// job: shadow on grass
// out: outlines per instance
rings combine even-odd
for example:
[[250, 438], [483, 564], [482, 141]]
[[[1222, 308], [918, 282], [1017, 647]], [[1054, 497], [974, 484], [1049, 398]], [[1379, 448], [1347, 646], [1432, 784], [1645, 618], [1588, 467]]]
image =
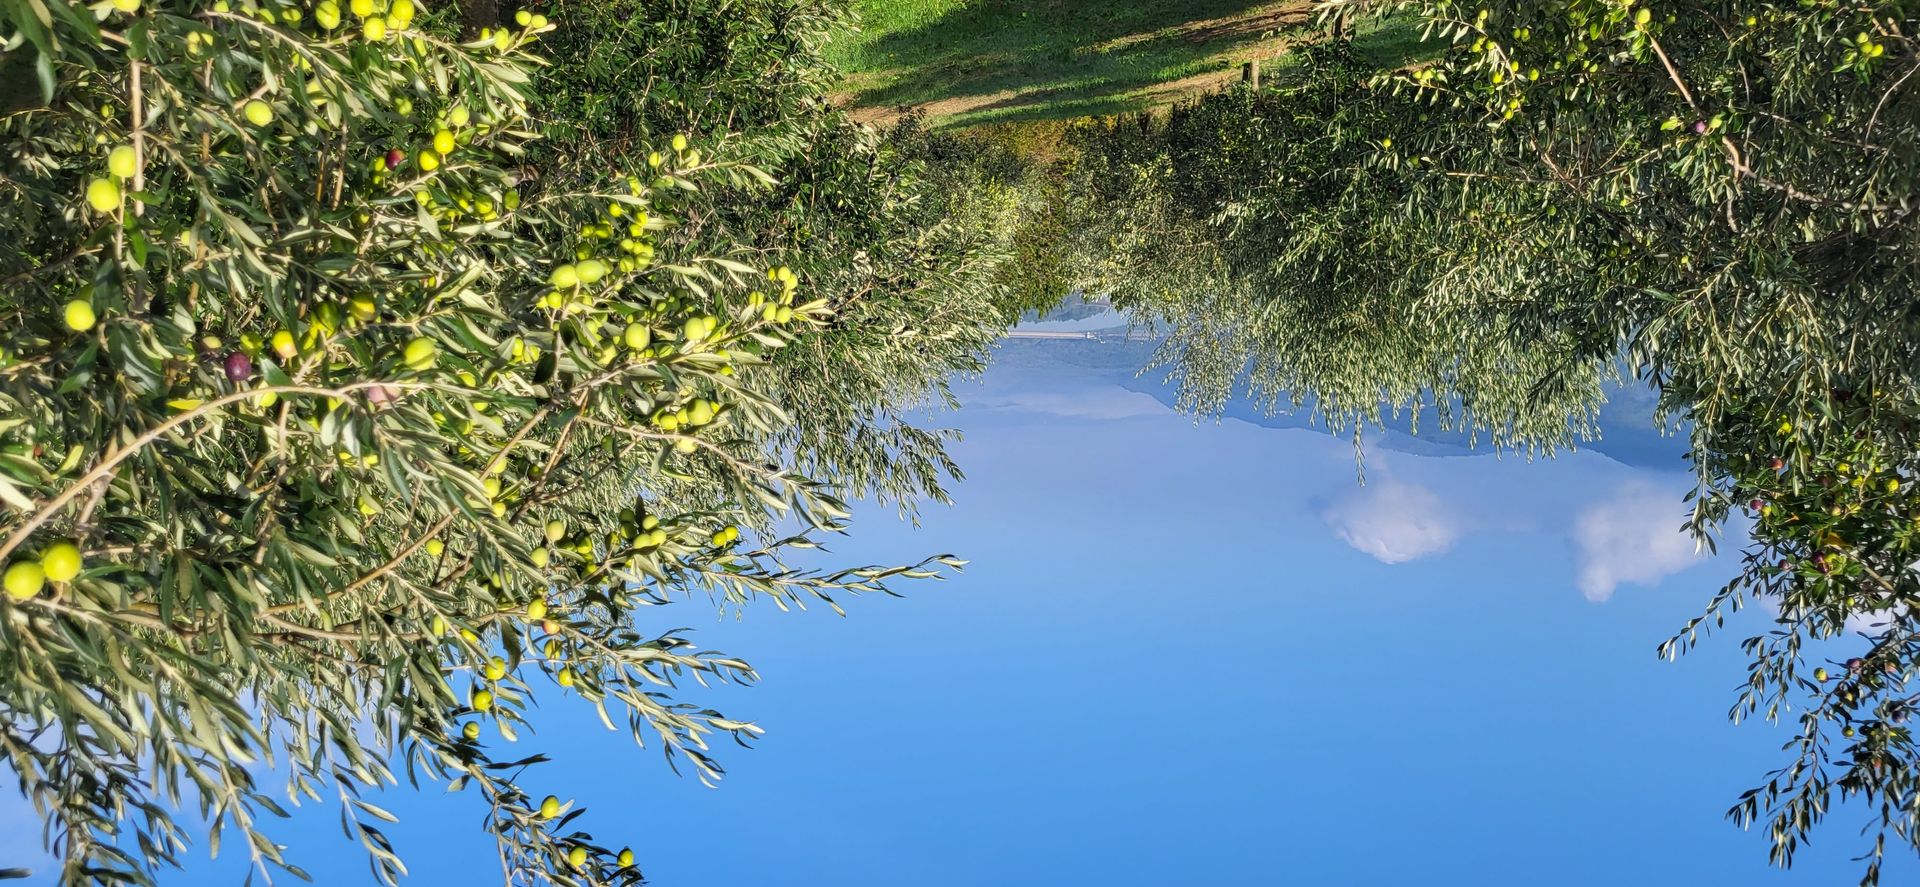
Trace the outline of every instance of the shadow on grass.
[[[944, 128], [1125, 114], [1178, 103], [1238, 81], [1230, 67], [1215, 65], [1210, 68], [1227, 76], [1218, 79], [1197, 81], [1198, 89], [1173, 79], [1144, 83], [1107, 82], [1039, 88], [1007, 95], [971, 106], [937, 123]], [[1423, 40], [1418, 23], [1409, 17], [1365, 23], [1354, 38], [1354, 49], [1361, 59], [1384, 70], [1398, 68], [1432, 57], [1444, 48], [1446, 40]], [[1291, 53], [1268, 60], [1268, 83], [1281, 84], [1296, 76]]]
[[861, 105], [892, 106], [932, 102], [965, 96], [995, 96], [1002, 93], [1046, 95], [1042, 102], [1120, 93], [1219, 68], [1213, 57], [1270, 32], [1296, 26], [1309, 16], [1309, 3], [1268, 0], [1140, 0], [1124, 3], [1111, 0], [978, 0], [952, 10], [920, 27], [885, 35], [861, 51], [865, 68], [883, 67], [907, 72], [890, 84], [860, 93]]

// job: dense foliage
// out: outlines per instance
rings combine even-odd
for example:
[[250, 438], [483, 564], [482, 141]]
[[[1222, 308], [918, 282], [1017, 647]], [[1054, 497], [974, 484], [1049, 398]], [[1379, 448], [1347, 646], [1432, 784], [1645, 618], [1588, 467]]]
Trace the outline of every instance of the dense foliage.
[[817, 476], [832, 477], [851, 493], [877, 496], [910, 510], [919, 497], [944, 498], [944, 483], [958, 472], [945, 451], [951, 432], [928, 426], [921, 408], [948, 404], [947, 379], [981, 370], [986, 349], [1004, 328], [1006, 289], [998, 279], [1016, 201], [1000, 183], [974, 179], [933, 159], [915, 127], [877, 137], [823, 99], [838, 74], [825, 59], [826, 43], [851, 24], [844, 0], [667, 1], [594, 0], [565, 7], [577, 26], [554, 36], [537, 114], [552, 137], [540, 157], [554, 178], [592, 180], [602, 169], [639, 163], [665, 135], [689, 132], [714, 159], [751, 164], [778, 179], [773, 189], [751, 201], [717, 200], [695, 225], [673, 235], [690, 250], [751, 250], [763, 264], [790, 266], [836, 318], [801, 335], [797, 346], [771, 357], [765, 388], [794, 420], [771, 442]]
[[[0, 754], [46, 822], [64, 882], [148, 883], [192, 844], [198, 826], [174, 821], [182, 804], [241, 835], [258, 870], [297, 869], [260, 823], [288, 801], [337, 797], [383, 882], [404, 871], [363, 791], [396, 778], [449, 781], [480, 796], [508, 883], [627, 884], [641, 879], [632, 851], [588, 830], [583, 811], [535, 789], [537, 753], [512, 746], [535, 695], [572, 694], [706, 779], [720, 774], [712, 743], [753, 738], [759, 728], [674, 698], [679, 681], [752, 681], [752, 668], [640, 615], [689, 594], [733, 609], [763, 598], [788, 606], [931, 575], [935, 564], [808, 573], [783, 556], [845, 526], [837, 479], [812, 480], [800, 466], [837, 465], [794, 436], [777, 355], [798, 341], [813, 349], [867, 319], [755, 244], [702, 234], [790, 203], [793, 185], [678, 133], [648, 132], [621, 165], [559, 173], [540, 165], [534, 51], [567, 24], [527, 10], [466, 44], [452, 40], [459, 17], [405, 0], [115, 0], [100, 4], [9, 0], [0, 4], [5, 70], [36, 69], [41, 93], [0, 119], [0, 310], [8, 320], [0, 345], [0, 565]], [[824, 178], [815, 196], [830, 201], [846, 179]]]
[[1081, 131], [1073, 192], [1086, 223], [1081, 262], [1122, 300], [1174, 330], [1163, 357], [1182, 381], [1188, 406], [1208, 410], [1243, 383], [1275, 407], [1305, 398], [1335, 426], [1377, 421], [1379, 408], [1429, 409], [1504, 446], [1551, 448], [1588, 435], [1604, 382], [1618, 373], [1657, 387], [1665, 417], [1688, 422], [1698, 480], [1691, 526], [1705, 539], [1738, 514], [1753, 526], [1741, 575], [1662, 652], [1677, 653], [1739, 606], [1758, 602], [1778, 614], [1771, 631], [1747, 642], [1753, 670], [1734, 714], [1798, 719], [1791, 760], [1729, 811], [1739, 825], [1762, 824], [1782, 865], [1829, 813], [1865, 814], [1870, 836], [1864, 881], [1875, 883], [1889, 840], [1920, 846], [1920, 753], [1908, 724], [1919, 670], [1920, 502], [1915, 501], [1920, 403], [1920, 218], [1920, 100], [1915, 97], [1917, 11], [1906, 2], [1688, 0], [1651, 8], [1628, 0], [1462, 3], [1331, 3], [1328, 8], [1417, 17], [1433, 40], [1433, 59], [1394, 70], [1365, 70], [1338, 40], [1313, 50], [1298, 74], [1265, 93], [1221, 93], [1162, 119], [1113, 121]]

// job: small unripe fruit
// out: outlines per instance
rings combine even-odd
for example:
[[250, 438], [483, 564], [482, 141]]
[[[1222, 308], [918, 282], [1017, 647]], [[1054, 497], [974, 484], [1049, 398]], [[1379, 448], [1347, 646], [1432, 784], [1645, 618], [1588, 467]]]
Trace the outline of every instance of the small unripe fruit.
[[588, 858], [588, 852], [584, 846], [575, 846], [568, 852], [568, 860], [571, 865], [576, 868], [581, 868], [585, 866]]
[[489, 711], [493, 705], [494, 699], [492, 692], [483, 689], [474, 691], [471, 697], [471, 706], [475, 711], [484, 712]]
[[441, 129], [433, 137], [433, 148], [441, 154], [450, 154], [456, 147], [455, 137], [451, 131]]
[[677, 134], [672, 137], [671, 143], [674, 151], [679, 152], [683, 152], [687, 150], [689, 143], [685, 135]]
[[548, 604], [543, 600], [537, 599], [527, 604], [526, 613], [529, 620], [542, 620], [547, 615], [548, 609]]
[[403, 355], [403, 361], [409, 368], [419, 372], [432, 368], [437, 360], [437, 345], [433, 340], [421, 337], [409, 341], [405, 347]]
[[1816, 682], [1826, 682], [1830, 676], [1824, 667], [1815, 669], [1814, 676]]
[[470, 111], [463, 105], [456, 105], [448, 111], [448, 120], [451, 125], [455, 127], [464, 127], [470, 122]]
[[425, 544], [424, 549], [429, 556], [435, 557], [439, 557], [444, 553], [445, 545], [442, 540], [437, 538], [429, 539]]
[[84, 299], [75, 299], [68, 302], [64, 310], [64, 322], [71, 329], [77, 332], [84, 332], [92, 328], [97, 322], [96, 314], [90, 302]]
[[571, 667], [565, 667], [560, 670], [556, 679], [558, 684], [563, 687], [571, 687], [575, 684], [576, 678], [575, 673]]
[[548, 521], [545, 527], [545, 534], [547, 539], [551, 542], [558, 542], [566, 535], [566, 525], [562, 520], [556, 519]]
[[44, 585], [45, 577], [42, 566], [37, 562], [21, 560], [16, 562], [8, 567], [4, 575], [4, 586], [9, 597], [16, 602], [28, 600], [37, 595]]
[[542, 800], [539, 809], [539, 815], [545, 819], [550, 819], [559, 815], [561, 808], [561, 802], [556, 796], [550, 795]]
[[109, 153], [108, 166], [110, 173], [117, 178], [124, 179], [131, 178], [137, 170], [138, 162], [138, 157], [132, 146], [123, 145], [115, 148]]
[[554, 268], [550, 276], [550, 282], [552, 286], [563, 289], [575, 287], [580, 283], [580, 276], [576, 265], [566, 264]]
[[387, 24], [383, 18], [374, 17], [365, 19], [362, 26], [364, 39], [370, 42], [377, 42], [383, 40], [387, 32]]
[[483, 667], [483, 674], [489, 680], [497, 681], [505, 676], [507, 670], [505, 661], [498, 657], [494, 657]]
[[243, 115], [254, 127], [265, 127], [271, 123], [274, 115], [272, 107], [265, 102], [257, 99], [246, 103], [243, 109]]
[[651, 341], [651, 330], [646, 324], [634, 323], [628, 325], [624, 331], [623, 338], [625, 345], [629, 348], [637, 351], [648, 347]]
[[331, 0], [327, 0], [315, 7], [315, 21], [325, 29], [330, 30], [337, 28], [342, 20], [339, 5]]
[[462, 731], [463, 735], [466, 739], [471, 741], [479, 738], [481, 730], [478, 722], [469, 722], [464, 725]]
[[112, 7], [121, 12], [130, 14], [138, 11], [141, 6], [141, 0], [112, 0]]
[[575, 267], [576, 274], [580, 282], [586, 284], [592, 284], [603, 278], [609, 270], [603, 262], [592, 259], [579, 262]]
[[530, 564], [537, 569], [544, 569], [550, 564], [550, 551], [545, 548], [535, 548], [529, 555]]
[[109, 213], [119, 207], [121, 199], [121, 188], [110, 178], [97, 178], [90, 181], [85, 192], [85, 199], [94, 210], [101, 213]]
[[632, 866], [634, 862], [634, 852], [629, 848], [623, 848], [619, 853], [616, 860], [618, 865], [623, 868], [627, 868]]
[[530, 25], [532, 20], [531, 14], [524, 9], [519, 11], [515, 15], [515, 22], [523, 27]]

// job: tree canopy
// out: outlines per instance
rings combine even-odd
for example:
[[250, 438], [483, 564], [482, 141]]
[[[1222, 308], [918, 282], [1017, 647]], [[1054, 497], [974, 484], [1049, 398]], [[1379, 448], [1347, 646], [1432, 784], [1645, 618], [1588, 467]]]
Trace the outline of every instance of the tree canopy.
[[[848, 361], [884, 344], [849, 327], [876, 321], [845, 295], [816, 292], [814, 272], [726, 228], [793, 204], [792, 187], [732, 147], [753, 137], [724, 125], [645, 133], [598, 168], [568, 169], [545, 150], [540, 110], [560, 86], [542, 79], [537, 52], [570, 24], [527, 9], [461, 43], [457, 12], [402, 0], [301, 3], [247, 0], [120, 0], [92, 6], [60, 1], [0, 4], [8, 70], [33, 69], [40, 92], [0, 119], [0, 309], [9, 319], [0, 371], [0, 556], [8, 595], [0, 607], [0, 750], [47, 825], [66, 882], [149, 883], [196, 839], [175, 809], [196, 808], [214, 840], [233, 825], [257, 869], [299, 871], [265, 825], [291, 802], [338, 798], [382, 882], [405, 871], [364, 791], [397, 779], [446, 781], [481, 798], [508, 880], [621, 885], [642, 879], [632, 851], [592, 829], [584, 811], [536, 789], [538, 752], [513, 746], [536, 694], [579, 694], [613, 725], [706, 780], [720, 776], [715, 743], [752, 740], [760, 728], [676, 697], [682, 681], [753, 681], [752, 667], [642, 615], [689, 595], [729, 608], [826, 602], [960, 565], [948, 556], [912, 565], [802, 571], [786, 557], [846, 528], [848, 483], [829, 475], [846, 460], [798, 435], [780, 352], [844, 338]], [[857, 190], [937, 229], [941, 210], [896, 196], [919, 187], [885, 150], [864, 143], [842, 154], [868, 178], [824, 177], [811, 195], [826, 202]], [[940, 371], [924, 371], [882, 391], [844, 394], [843, 430], [928, 393]], [[959, 273], [958, 243], [925, 232], [889, 260]], [[991, 323], [969, 319], [928, 362], [976, 360]], [[267, 786], [249, 765], [267, 759], [290, 776], [286, 787]]]
[[1875, 882], [1889, 839], [1920, 846], [1920, 758], [1907, 723], [1916, 702], [1920, 511], [1915, 495], [1920, 243], [1920, 104], [1910, 87], [1919, 61], [1911, 3], [1559, 2], [1330, 2], [1324, 13], [1392, 16], [1424, 28], [1431, 54], [1390, 70], [1361, 64], [1341, 39], [1314, 47], [1270, 89], [1215, 94], [1169, 114], [1083, 126], [1072, 189], [1084, 228], [1075, 250], [1087, 281], [1172, 330], [1160, 360], [1181, 383], [1184, 404], [1205, 413], [1241, 389], [1277, 408], [1308, 406], [1339, 429], [1380, 422], [1383, 410], [1426, 410], [1499, 446], [1549, 452], [1595, 434], [1594, 415], [1609, 379], [1633, 379], [1658, 389], [1663, 417], [1688, 429], [1697, 481], [1690, 526], [1708, 546], [1721, 531], [1751, 531], [1739, 577], [1661, 652], [1684, 651], [1731, 610], [1758, 603], [1779, 614], [1770, 631], [1745, 643], [1753, 668], [1733, 714], [1796, 720], [1789, 761], [1730, 810], [1737, 824], [1763, 826], [1782, 865], [1829, 813], [1863, 811], [1870, 823], [1864, 882]]

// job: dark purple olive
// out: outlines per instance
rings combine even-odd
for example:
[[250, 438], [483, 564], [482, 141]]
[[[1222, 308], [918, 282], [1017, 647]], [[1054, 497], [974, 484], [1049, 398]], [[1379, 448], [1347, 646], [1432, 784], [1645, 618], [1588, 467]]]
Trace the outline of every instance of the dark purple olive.
[[253, 373], [253, 364], [251, 358], [243, 352], [236, 351], [229, 354], [224, 361], [224, 371], [229, 380], [237, 383], [249, 379]]

